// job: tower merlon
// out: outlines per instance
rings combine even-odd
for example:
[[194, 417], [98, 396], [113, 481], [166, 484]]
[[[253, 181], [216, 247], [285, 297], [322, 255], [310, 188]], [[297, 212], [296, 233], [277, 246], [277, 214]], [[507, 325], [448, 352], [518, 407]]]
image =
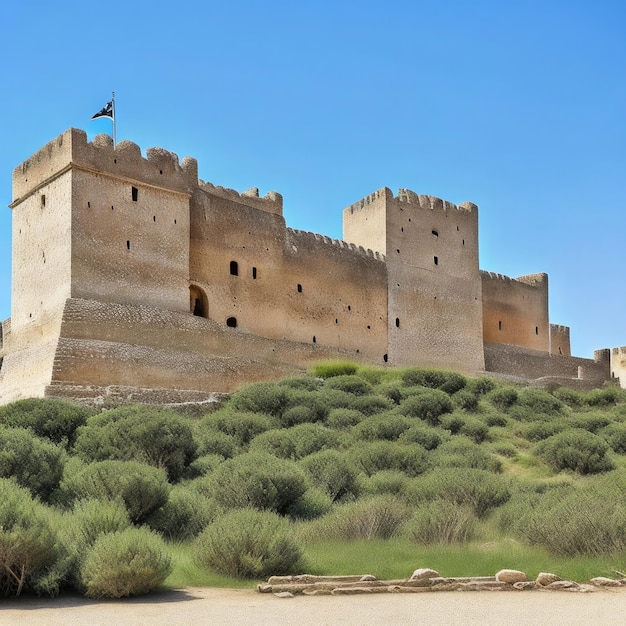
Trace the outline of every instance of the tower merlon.
[[235, 201], [241, 204], [280, 216], [283, 216], [283, 196], [279, 193], [275, 191], [269, 191], [264, 197], [260, 197], [258, 188], [254, 187], [245, 191], [240, 193], [233, 189], [214, 185], [211, 183], [203, 180], [199, 180], [199, 188], [206, 193], [226, 199]]
[[51, 180], [72, 168], [83, 169], [119, 178], [123, 178], [149, 185], [189, 193], [198, 186], [198, 168], [196, 159], [187, 156], [180, 163], [177, 155], [162, 148], [157, 147], [148, 149], [144, 158], [138, 145], [129, 141], [121, 141], [114, 148], [112, 139], [107, 135], [97, 135], [92, 142], [88, 142], [86, 132], [79, 129], [71, 128], [47, 144], [13, 171], [13, 206]]

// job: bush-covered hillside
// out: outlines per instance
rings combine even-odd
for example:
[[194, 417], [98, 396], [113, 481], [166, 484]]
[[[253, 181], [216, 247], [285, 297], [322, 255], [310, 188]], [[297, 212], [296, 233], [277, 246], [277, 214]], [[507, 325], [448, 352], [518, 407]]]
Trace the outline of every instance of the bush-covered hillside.
[[609, 558], [616, 568], [626, 567], [626, 392], [612, 386], [582, 394], [568, 389], [546, 390], [513, 386], [486, 377], [469, 379], [457, 373], [425, 369], [379, 370], [346, 363], [320, 364], [307, 376], [251, 385], [234, 394], [226, 404], [199, 420], [151, 406], [128, 406], [99, 413], [56, 400], [22, 401], [0, 408], [0, 594], [17, 595], [26, 590], [53, 595], [65, 588], [77, 589], [91, 597], [117, 597], [142, 593], [162, 584], [183, 554], [194, 553], [195, 567], [232, 577], [255, 578], [310, 569], [330, 574], [329, 546], [354, 545], [354, 567], [362, 563], [358, 546], [371, 545], [370, 556], [382, 540], [392, 553], [399, 543], [416, 555], [453, 550], [458, 546], [512, 545], [558, 558]]

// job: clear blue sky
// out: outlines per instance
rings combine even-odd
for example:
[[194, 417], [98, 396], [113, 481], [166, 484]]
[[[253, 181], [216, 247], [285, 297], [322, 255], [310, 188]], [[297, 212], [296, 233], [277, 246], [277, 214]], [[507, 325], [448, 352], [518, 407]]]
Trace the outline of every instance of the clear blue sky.
[[[622, 0], [422, 0], [214, 1], [111, 0], [105, 2], [27, 0], [1, 3], [0, 66], [2, 70], [0, 168], [0, 205], [11, 203], [11, 170], [44, 144], [71, 126], [85, 129], [90, 137], [112, 129], [109, 120], [88, 120], [116, 91], [118, 139], [131, 139], [144, 149], [157, 145], [198, 159], [201, 179], [242, 191], [254, 186], [284, 194], [286, 220], [290, 226], [341, 238], [341, 209], [384, 185], [442, 197], [456, 203], [469, 199], [480, 206], [480, 268], [513, 276], [545, 271], [550, 275], [552, 322], [571, 326], [573, 353], [589, 357], [596, 348], [626, 345], [626, 3]], [[10, 209], [0, 209], [0, 320], [10, 316]]]

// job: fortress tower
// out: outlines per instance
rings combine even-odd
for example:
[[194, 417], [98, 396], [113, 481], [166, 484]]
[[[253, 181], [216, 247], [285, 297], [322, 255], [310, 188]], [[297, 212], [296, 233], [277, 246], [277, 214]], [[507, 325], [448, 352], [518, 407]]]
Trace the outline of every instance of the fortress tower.
[[344, 239], [380, 252], [386, 256], [388, 278], [387, 285], [389, 362], [393, 365], [405, 365], [418, 360], [425, 365], [454, 368], [468, 372], [484, 371], [483, 345], [482, 294], [478, 260], [478, 208], [468, 201], [458, 206], [438, 198], [418, 194], [402, 188], [396, 198], [389, 189], [383, 188], [343, 211]]

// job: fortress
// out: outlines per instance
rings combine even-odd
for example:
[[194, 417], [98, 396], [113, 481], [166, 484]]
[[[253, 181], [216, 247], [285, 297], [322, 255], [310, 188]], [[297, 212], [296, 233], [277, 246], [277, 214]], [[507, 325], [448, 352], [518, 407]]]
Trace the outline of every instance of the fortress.
[[626, 348], [597, 350], [592, 360], [570, 355], [569, 328], [549, 323], [547, 274], [511, 278], [478, 270], [478, 208], [468, 201], [458, 205], [402, 189], [395, 195], [385, 187], [343, 210], [343, 242], [285, 227], [281, 196], [273, 191], [260, 198], [256, 188], [240, 193], [199, 180], [197, 162], [154, 147], [143, 158], [139, 146], [124, 140], [114, 148], [111, 138], [101, 134], [89, 143], [83, 130], [69, 129], [13, 170], [12, 317], [2, 323], [0, 335], [0, 404], [27, 397], [66, 397], [89, 402], [193, 402], [206, 400], [215, 392], [230, 392], [249, 382], [294, 374], [319, 361], [338, 357], [381, 366], [419, 365], [455, 369], [470, 374], [491, 372], [552, 385], [594, 387], [616, 377], [626, 387]]

